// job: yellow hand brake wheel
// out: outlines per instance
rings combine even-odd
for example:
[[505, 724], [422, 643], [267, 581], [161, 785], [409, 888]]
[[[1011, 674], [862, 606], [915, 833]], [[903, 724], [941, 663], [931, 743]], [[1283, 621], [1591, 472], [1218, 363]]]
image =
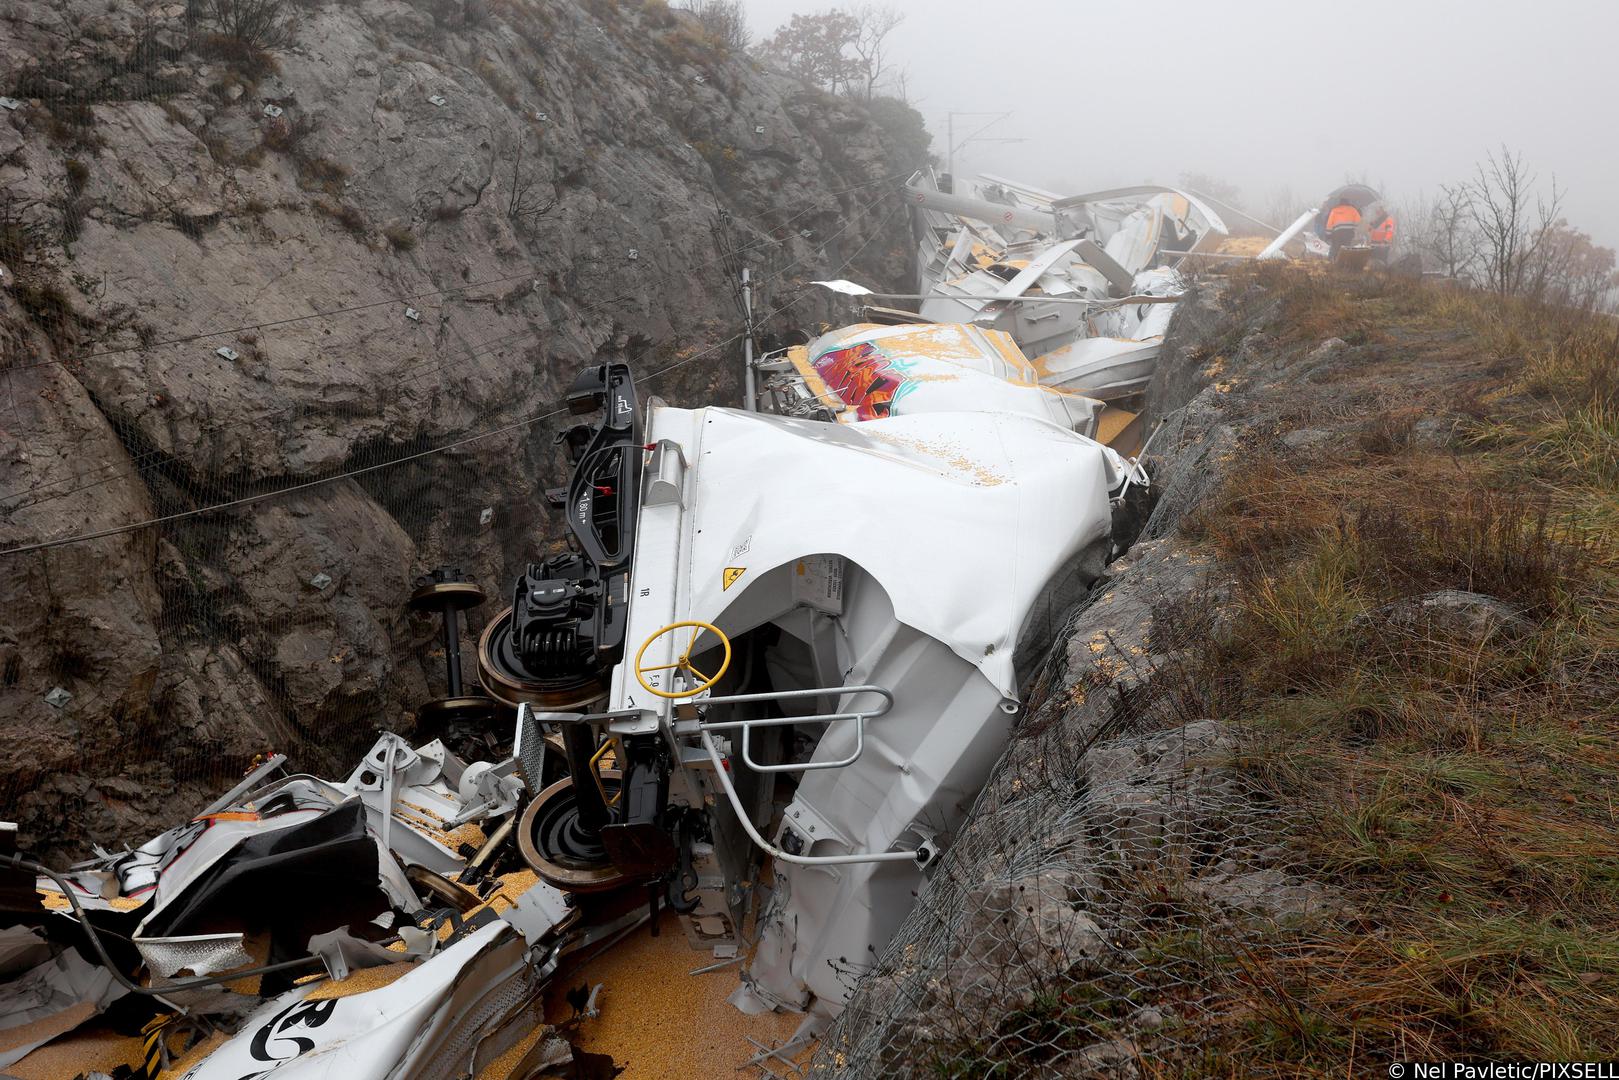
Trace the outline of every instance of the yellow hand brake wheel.
[[[666, 699], [683, 699], [692, 697], [712, 687], [727, 671], [731, 658], [731, 644], [726, 634], [713, 624], [699, 621], [681, 621], [665, 626], [646, 639], [635, 656], [635, 675], [641, 686], [651, 694]], [[684, 651], [674, 663], [654, 666], [644, 666], [643, 659], [650, 646], [660, 638], [687, 628], [692, 631]], [[690, 662], [690, 653], [703, 631], [708, 631], [717, 637], [723, 648], [723, 659], [717, 671], [711, 677], [698, 669]], [[659, 689], [648, 682], [647, 675], [664, 670], [681, 670], [700, 681], [696, 685], [681, 691]]]

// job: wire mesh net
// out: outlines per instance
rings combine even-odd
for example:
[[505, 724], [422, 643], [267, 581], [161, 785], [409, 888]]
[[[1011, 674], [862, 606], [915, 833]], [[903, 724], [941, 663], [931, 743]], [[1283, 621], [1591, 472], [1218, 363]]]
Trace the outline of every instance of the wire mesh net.
[[1153, 1075], [1202, 1075], [1218, 1066], [1217, 1049], [1240, 1024], [1255, 988], [1242, 983], [1243, 957], [1255, 950], [1286, 949], [1328, 901], [1318, 888], [1291, 874], [1295, 856], [1278, 843], [1289, 825], [1282, 811], [1233, 762], [1239, 744], [1229, 731], [1204, 715], [1219, 689], [1186, 651], [1220, 608], [1197, 569], [1178, 565], [1161, 541], [1140, 557], [1146, 563], [1073, 619], [1035, 691], [1027, 719], [898, 933], [880, 956], [850, 967], [859, 976], [848, 1004], [819, 1045], [810, 1075], [991, 1077]]

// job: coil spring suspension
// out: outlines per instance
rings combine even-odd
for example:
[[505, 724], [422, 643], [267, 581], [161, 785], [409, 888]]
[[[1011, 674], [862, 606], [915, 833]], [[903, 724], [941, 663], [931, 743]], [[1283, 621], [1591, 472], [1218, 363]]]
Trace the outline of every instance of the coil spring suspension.
[[577, 633], [573, 627], [547, 627], [532, 631], [525, 635], [521, 650], [525, 666], [535, 674], [543, 678], [563, 677], [574, 673], [577, 668]]

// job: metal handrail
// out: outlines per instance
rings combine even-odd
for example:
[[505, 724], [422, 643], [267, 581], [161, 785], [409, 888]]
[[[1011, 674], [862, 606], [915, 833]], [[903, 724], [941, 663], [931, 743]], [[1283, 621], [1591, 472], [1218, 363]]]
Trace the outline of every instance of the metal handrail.
[[751, 769], [760, 773], [804, 772], [840, 768], [853, 764], [863, 754], [865, 716], [855, 717], [856, 739], [855, 748], [849, 756], [833, 761], [776, 764], [768, 765], [755, 762], [750, 756], [750, 736], [751, 726], [742, 728], [741, 753], [744, 763]]
[[700, 730], [699, 735], [714, 766], [714, 772], [721, 784], [744, 831], [755, 844], [779, 861], [801, 865], [829, 865], [910, 860], [919, 863], [923, 861], [919, 851], [898, 851], [830, 856], [816, 856], [794, 855], [770, 843], [756, 830], [731, 781], [723, 759], [714, 743], [712, 733]]
[[776, 726], [866, 717], [873, 718], [884, 715], [892, 709], [893, 693], [885, 687], [870, 684], [847, 687], [828, 687], [766, 692], [703, 698], [691, 703], [703, 707], [719, 704], [742, 704], [830, 696], [855, 695], [861, 693], [873, 693], [883, 698], [881, 709], [841, 713], [821, 714], [799, 717], [768, 718], [701, 724], [700, 729], [713, 731], [734, 729], [749, 726]]
[[[731, 780], [725, 761], [714, 741], [713, 732], [739, 729], [743, 732], [741, 755], [743, 762], [756, 771], [767, 773], [846, 767], [863, 754], [865, 721], [887, 714], [893, 706], [893, 693], [885, 687], [867, 684], [858, 686], [767, 692], [704, 699], [697, 703], [703, 706], [718, 704], [743, 704], [835, 695], [875, 694], [882, 698], [882, 705], [875, 710], [815, 714], [808, 716], [767, 718], [709, 723], [697, 721], [680, 733], [697, 733], [714, 767], [714, 771], [744, 831], [755, 844], [778, 860], [797, 865], [829, 865], [910, 860], [921, 861], [919, 851], [896, 851], [827, 856], [793, 855], [767, 841], [755, 828]], [[833, 762], [764, 766], [754, 762], [749, 754], [749, 734], [752, 728], [838, 721], [856, 720], [856, 748], [850, 756]]]
[[[882, 705], [874, 710], [718, 722], [713, 724], [699, 722], [694, 731], [742, 730], [741, 757], [749, 768], [761, 773], [805, 772], [846, 767], [860, 758], [864, 748], [865, 721], [883, 716], [892, 709], [893, 693], [884, 687], [868, 684], [859, 686], [766, 692], [706, 699], [701, 704], [731, 704], [798, 699], [831, 695], [853, 695], [864, 692], [882, 697]], [[856, 723], [856, 746], [849, 756], [833, 761], [770, 765], [758, 763], [751, 758], [750, 732], [755, 727], [784, 726], [805, 723], [827, 723], [852, 719]]]

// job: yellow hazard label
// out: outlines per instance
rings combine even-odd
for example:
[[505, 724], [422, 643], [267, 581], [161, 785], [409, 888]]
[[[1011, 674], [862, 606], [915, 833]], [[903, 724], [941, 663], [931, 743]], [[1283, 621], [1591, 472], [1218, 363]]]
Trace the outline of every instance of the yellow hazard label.
[[723, 582], [722, 591], [727, 590], [745, 573], [746, 567], [728, 567], [723, 572]]

